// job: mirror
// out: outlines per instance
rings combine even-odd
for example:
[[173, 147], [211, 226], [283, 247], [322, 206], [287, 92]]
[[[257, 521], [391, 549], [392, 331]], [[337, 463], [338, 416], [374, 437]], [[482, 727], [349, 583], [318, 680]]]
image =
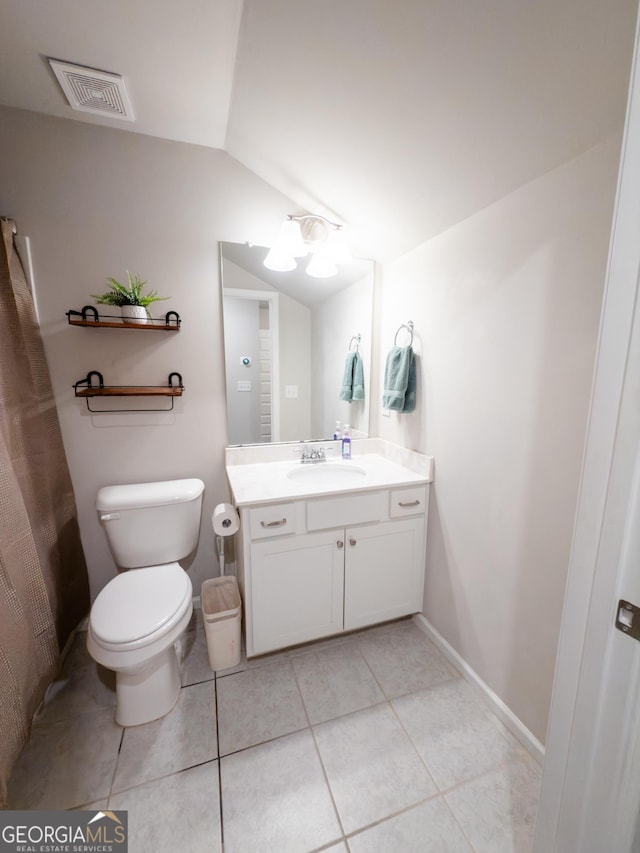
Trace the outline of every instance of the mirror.
[[[291, 272], [272, 272], [262, 265], [269, 249], [247, 244], [221, 243], [221, 255], [228, 435], [229, 445], [332, 439], [336, 421], [350, 424], [353, 437], [367, 437], [369, 428], [370, 371], [374, 276], [374, 261], [357, 260], [339, 269], [338, 275], [328, 279], [318, 279], [308, 276], [304, 269], [306, 258]], [[348, 352], [357, 348], [362, 362], [365, 388], [364, 399], [346, 402], [340, 398]]]

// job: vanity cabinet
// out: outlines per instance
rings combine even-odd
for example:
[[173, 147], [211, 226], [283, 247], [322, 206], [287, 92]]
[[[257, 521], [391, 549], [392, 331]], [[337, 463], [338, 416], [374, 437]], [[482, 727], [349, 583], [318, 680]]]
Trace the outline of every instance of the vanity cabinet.
[[267, 539], [251, 544], [251, 605], [254, 654], [312, 640], [340, 632], [343, 628], [344, 547], [338, 531], [325, 531], [278, 539]]
[[422, 609], [424, 565], [424, 516], [348, 529], [346, 533], [344, 589], [344, 630], [351, 630], [417, 612]]
[[247, 656], [252, 656], [408, 615], [421, 611], [424, 581], [425, 543], [428, 484], [407, 489], [385, 490], [319, 498], [241, 509], [242, 544], [239, 562], [239, 578], [244, 597]]

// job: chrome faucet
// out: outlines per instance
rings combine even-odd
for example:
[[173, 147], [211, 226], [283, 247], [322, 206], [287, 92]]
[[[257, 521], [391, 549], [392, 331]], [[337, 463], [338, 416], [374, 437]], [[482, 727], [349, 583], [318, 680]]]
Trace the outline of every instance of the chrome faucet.
[[323, 462], [326, 462], [326, 455], [325, 448], [310, 448], [306, 447], [300, 450], [296, 448], [294, 452], [301, 453], [301, 464], [315, 464]]

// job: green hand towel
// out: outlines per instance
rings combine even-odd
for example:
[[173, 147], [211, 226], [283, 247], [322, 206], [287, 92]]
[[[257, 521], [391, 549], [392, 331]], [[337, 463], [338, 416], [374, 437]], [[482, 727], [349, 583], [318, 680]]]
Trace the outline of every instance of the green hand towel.
[[403, 347], [394, 346], [388, 354], [385, 369], [383, 399], [383, 407], [391, 410], [408, 413], [414, 410], [416, 398], [416, 384], [415, 357], [411, 346]]
[[362, 358], [360, 356], [358, 352], [355, 353], [353, 376], [353, 391], [352, 398], [354, 401], [363, 400], [365, 396], [363, 368]]
[[364, 399], [364, 381], [362, 361], [358, 352], [352, 351], [347, 354], [341, 390], [339, 395], [339, 399], [349, 402]]
[[403, 408], [401, 409], [402, 413], [410, 413], [414, 411], [416, 403], [416, 362], [415, 355], [412, 349], [409, 346], [410, 352], [410, 359], [408, 376]]

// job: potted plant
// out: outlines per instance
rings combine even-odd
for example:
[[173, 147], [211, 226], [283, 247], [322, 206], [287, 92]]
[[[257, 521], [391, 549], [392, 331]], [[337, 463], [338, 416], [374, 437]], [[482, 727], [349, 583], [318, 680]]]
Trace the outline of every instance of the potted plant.
[[142, 290], [148, 284], [148, 280], [143, 280], [137, 275], [133, 275], [127, 270], [128, 285], [123, 284], [111, 277], [106, 278], [110, 289], [101, 295], [91, 294], [98, 304], [104, 304], [120, 308], [123, 322], [128, 323], [146, 324], [150, 317], [148, 306], [154, 302], [169, 298], [158, 296], [157, 291], [151, 290], [143, 295]]

